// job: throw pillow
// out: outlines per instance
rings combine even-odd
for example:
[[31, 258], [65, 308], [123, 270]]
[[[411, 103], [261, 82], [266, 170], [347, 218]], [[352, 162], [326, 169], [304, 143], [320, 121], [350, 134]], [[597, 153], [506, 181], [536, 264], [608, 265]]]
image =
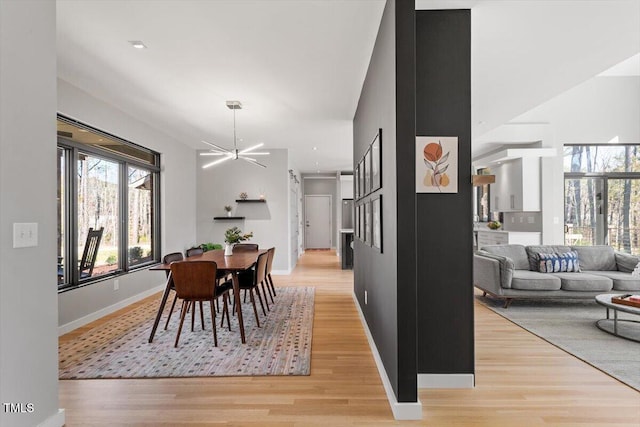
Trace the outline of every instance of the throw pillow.
[[539, 260], [538, 271], [545, 273], [570, 272], [579, 272], [580, 270], [577, 252], [571, 251], [559, 254], [548, 254], [542, 253], [538, 254]]

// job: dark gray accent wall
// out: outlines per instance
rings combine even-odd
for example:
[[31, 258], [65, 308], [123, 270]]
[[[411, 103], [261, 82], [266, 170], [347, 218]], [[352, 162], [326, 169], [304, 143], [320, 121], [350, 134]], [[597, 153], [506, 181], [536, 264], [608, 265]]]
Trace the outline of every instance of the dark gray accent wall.
[[470, 79], [470, 11], [466, 10], [416, 11], [416, 135], [421, 136], [455, 136], [459, 137], [458, 180], [458, 194], [417, 194], [416, 221], [417, 251], [418, 343], [418, 372], [435, 374], [474, 373], [473, 289], [472, 282], [472, 197], [471, 174], [471, 112]]
[[[354, 263], [354, 291], [363, 312], [388, 376], [399, 402], [417, 402], [416, 297], [415, 206], [413, 163], [415, 137], [415, 6], [412, 0], [387, 0], [374, 49], [354, 120], [354, 163], [360, 162], [378, 129], [382, 127], [382, 188], [363, 200], [382, 194], [383, 241], [384, 245], [382, 254], [360, 240], [355, 242]], [[365, 291], [369, 294], [367, 304], [364, 295]]]

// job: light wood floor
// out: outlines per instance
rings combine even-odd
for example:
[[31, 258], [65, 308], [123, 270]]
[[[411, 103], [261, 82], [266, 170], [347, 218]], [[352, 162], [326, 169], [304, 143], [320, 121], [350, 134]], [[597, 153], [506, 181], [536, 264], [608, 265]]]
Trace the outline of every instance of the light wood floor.
[[[276, 286], [317, 286], [310, 377], [263, 377], [115, 380], [60, 380], [60, 407], [66, 409], [67, 426], [179, 426], [216, 425], [239, 426], [366, 426], [393, 425], [463, 426], [598, 426], [640, 426], [640, 393], [521, 329], [482, 306], [476, 303], [476, 385], [474, 389], [421, 391], [419, 396], [423, 406], [423, 421], [398, 422], [394, 421], [352, 298], [353, 273], [340, 270], [335, 253], [314, 251], [306, 253], [291, 276], [275, 276]], [[65, 341], [123, 312], [122, 310], [59, 338]]]

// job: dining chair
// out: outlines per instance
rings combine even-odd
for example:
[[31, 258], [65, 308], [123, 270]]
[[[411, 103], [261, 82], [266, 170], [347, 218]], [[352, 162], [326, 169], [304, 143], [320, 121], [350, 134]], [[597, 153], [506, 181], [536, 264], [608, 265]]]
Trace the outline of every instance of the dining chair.
[[96, 260], [98, 251], [103, 233], [104, 227], [99, 228], [101, 229], [94, 230], [93, 228], [89, 228], [82, 256], [79, 267], [79, 275], [80, 279], [91, 278]]
[[275, 247], [271, 247], [273, 248], [268, 249], [268, 254], [269, 254], [267, 262], [266, 275], [267, 289], [269, 290], [269, 294], [273, 304], [273, 296], [277, 296], [271, 275], [273, 265], [273, 261], [275, 254]]
[[236, 243], [233, 248], [233, 252], [243, 252], [258, 251], [259, 247], [258, 244], [246, 243]]
[[174, 346], [177, 347], [186, 314], [189, 307], [191, 307], [192, 313], [192, 330], [194, 321], [195, 302], [202, 302], [209, 301], [212, 323], [214, 341], [214, 345], [217, 346], [217, 330], [215, 318], [216, 312], [214, 306], [214, 302], [217, 297], [223, 296], [223, 310], [222, 317], [223, 323], [225, 314], [229, 323], [228, 302], [228, 292], [231, 288], [231, 284], [228, 281], [219, 286], [216, 279], [217, 265], [214, 261], [178, 261], [171, 264], [171, 273], [176, 290], [177, 296], [183, 300], [182, 307], [181, 318]]
[[[176, 252], [165, 255], [162, 260], [163, 264], [169, 264], [176, 261], [182, 261], [184, 258], [182, 252]], [[167, 318], [164, 329], [167, 330], [169, 322], [175, 307], [178, 297], [175, 293], [172, 305]], [[175, 291], [175, 286], [172, 279], [169, 285], [171, 290]], [[166, 271], [167, 279], [169, 278], [169, 271]]]
[[188, 257], [194, 256], [196, 255], [200, 255], [204, 253], [204, 250], [200, 247], [196, 247], [188, 249], [187, 248], [186, 255]]
[[[238, 274], [239, 285], [239, 289], [243, 289], [248, 291], [250, 296], [250, 300], [252, 304], [257, 326], [260, 327], [260, 324], [254, 294], [258, 296], [263, 313], [266, 317], [266, 313], [261, 295], [259, 285], [264, 282], [266, 275], [266, 269], [268, 253], [266, 252], [259, 255], [254, 269], [251, 270], [245, 274]], [[234, 296], [234, 312], [236, 303], [235, 298], [240, 296]]]

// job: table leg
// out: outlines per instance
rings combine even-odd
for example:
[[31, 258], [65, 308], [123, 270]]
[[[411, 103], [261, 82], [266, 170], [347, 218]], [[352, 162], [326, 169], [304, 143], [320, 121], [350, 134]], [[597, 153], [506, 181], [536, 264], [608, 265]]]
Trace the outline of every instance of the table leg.
[[234, 299], [236, 303], [236, 312], [238, 316], [239, 327], [241, 336], [242, 343], [246, 343], [245, 337], [245, 333], [241, 305], [240, 291], [239, 284], [239, 280], [237, 272], [233, 270], [232, 275], [232, 279], [234, 294]]
[[616, 310], [614, 310], [614, 335], [618, 335], [617, 327], [618, 315], [618, 311]]
[[154, 337], [156, 331], [163, 311], [170, 292], [172, 279], [171, 277], [171, 273], [169, 273], [166, 284], [164, 293], [157, 313], [151, 333], [148, 342], [151, 343]]

